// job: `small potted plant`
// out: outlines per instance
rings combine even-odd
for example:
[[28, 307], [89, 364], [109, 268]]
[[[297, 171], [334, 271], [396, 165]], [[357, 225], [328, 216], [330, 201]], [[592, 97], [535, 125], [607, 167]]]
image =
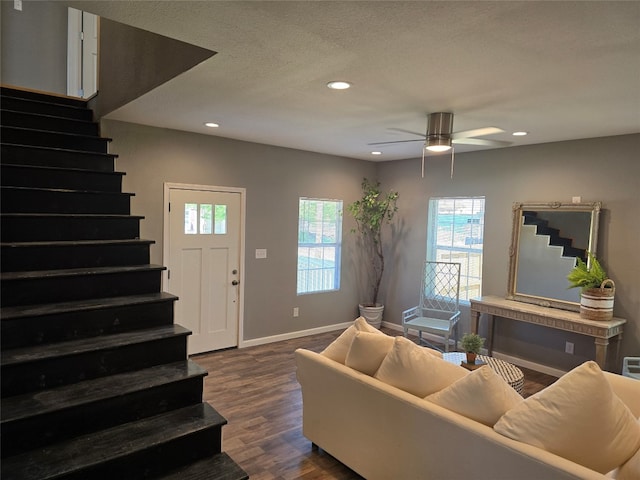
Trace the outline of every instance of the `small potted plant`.
[[581, 288], [580, 316], [587, 319], [596, 320], [610, 320], [613, 316], [613, 307], [615, 288], [615, 283], [609, 278], [599, 262], [591, 252], [587, 252], [588, 256], [588, 264], [578, 257], [576, 259], [576, 265], [569, 274], [566, 279], [570, 282], [569, 288]]
[[463, 349], [466, 353], [467, 363], [470, 364], [475, 364], [477, 354], [479, 354], [481, 349], [484, 344], [485, 339], [481, 337], [475, 333], [467, 333], [462, 336], [461, 343]]

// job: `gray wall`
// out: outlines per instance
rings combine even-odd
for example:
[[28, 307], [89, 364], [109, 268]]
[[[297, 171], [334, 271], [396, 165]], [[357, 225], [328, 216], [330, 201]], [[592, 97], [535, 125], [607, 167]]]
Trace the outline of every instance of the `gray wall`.
[[13, 9], [14, 1], [1, 1], [1, 70], [0, 81], [5, 84], [66, 95], [67, 26], [67, 6], [57, 2], [23, 1], [23, 11], [18, 11]]
[[90, 106], [94, 111], [94, 115], [99, 118], [126, 104], [214, 55], [213, 51], [107, 19], [101, 17], [100, 26], [99, 84], [99, 94], [91, 100]]
[[[571, 202], [572, 196], [581, 196], [584, 202], [602, 201], [604, 210], [601, 214], [598, 256], [606, 270], [617, 284], [614, 315], [627, 319], [622, 347], [623, 356], [640, 356], [640, 299], [638, 242], [640, 238], [640, 134], [518, 147], [456, 155], [456, 168], [453, 180], [449, 178], [449, 156], [430, 157], [427, 161], [425, 179], [420, 178], [420, 159], [385, 163], [380, 166], [379, 177], [387, 188], [392, 187], [400, 192], [398, 220], [402, 226], [394, 241], [396, 262], [391, 266], [385, 287], [385, 320], [400, 324], [400, 312], [417, 302], [421, 263], [425, 257], [428, 198], [434, 196], [457, 196], [484, 195], [486, 199], [483, 275], [483, 294], [506, 295], [512, 219], [512, 203], [518, 201], [556, 201]], [[503, 320], [497, 322], [495, 350], [561, 369], [568, 369], [594, 355], [593, 341], [579, 335], [552, 331], [538, 326]], [[565, 340], [575, 343], [575, 354], [571, 356], [564, 353]], [[468, 309], [465, 308], [462, 331], [469, 330]]]
[[[136, 194], [132, 201], [132, 213], [146, 216], [141, 225], [141, 236], [158, 242], [152, 247], [152, 263], [162, 263], [163, 213], [163, 183], [168, 182], [247, 188], [246, 237], [244, 341], [342, 323], [357, 317], [358, 292], [354, 251], [355, 238], [349, 233], [354, 221], [345, 214], [341, 291], [297, 296], [296, 283], [298, 201], [301, 196], [336, 199], [342, 199], [345, 206], [359, 197], [362, 176], [375, 177], [375, 164], [368, 162], [177, 131], [154, 128], [114, 121], [102, 121], [102, 134], [114, 139], [109, 149], [118, 154], [117, 169], [126, 172], [123, 189]], [[267, 248], [269, 257], [263, 261], [255, 259], [255, 248]], [[300, 310], [300, 316], [294, 319], [291, 312], [296, 305]]]

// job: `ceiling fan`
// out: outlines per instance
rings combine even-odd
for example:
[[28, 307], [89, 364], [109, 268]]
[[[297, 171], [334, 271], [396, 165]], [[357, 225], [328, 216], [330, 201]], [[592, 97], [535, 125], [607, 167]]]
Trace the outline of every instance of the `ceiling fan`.
[[447, 112], [438, 112], [427, 115], [427, 129], [425, 134], [402, 129], [393, 129], [395, 130], [414, 135], [420, 136], [420, 139], [392, 141], [371, 143], [368, 145], [380, 145], [421, 141], [425, 143], [422, 152], [422, 175], [424, 178], [424, 160], [425, 150], [436, 153], [445, 152], [451, 150], [451, 176], [453, 176], [453, 165], [454, 159], [453, 144], [464, 144], [501, 147], [510, 145], [511, 142], [477, 138], [475, 137], [501, 133], [505, 131], [496, 127], [486, 127], [463, 131], [453, 132], [453, 113]]

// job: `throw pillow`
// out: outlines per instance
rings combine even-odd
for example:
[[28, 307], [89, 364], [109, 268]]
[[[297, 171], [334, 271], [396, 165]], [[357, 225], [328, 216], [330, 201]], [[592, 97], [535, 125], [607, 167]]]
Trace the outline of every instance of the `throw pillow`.
[[380, 335], [375, 333], [357, 331], [346, 357], [345, 365], [349, 367], [371, 376], [375, 374], [383, 360], [393, 345], [394, 341], [393, 337], [384, 334]]
[[450, 363], [427, 352], [422, 348], [406, 338], [399, 336], [395, 338], [393, 347], [384, 359], [374, 377], [383, 382], [422, 398], [443, 388], [466, 375], [468, 371], [457, 365]]
[[513, 439], [536, 446], [604, 474], [627, 461], [640, 447], [640, 430], [633, 415], [623, 402], [615, 395], [603, 373], [595, 362], [589, 361], [567, 373], [552, 385], [525, 400], [505, 414], [494, 426], [495, 431]]
[[483, 366], [458, 380], [442, 390], [427, 396], [426, 400], [434, 403], [466, 417], [491, 427], [495, 424], [504, 413], [524, 400], [507, 382], [488, 366]]
[[382, 334], [382, 332], [368, 324], [363, 317], [358, 317], [351, 326], [350, 326], [335, 340], [321, 352], [321, 354], [339, 363], [344, 364], [352, 341], [358, 331]]

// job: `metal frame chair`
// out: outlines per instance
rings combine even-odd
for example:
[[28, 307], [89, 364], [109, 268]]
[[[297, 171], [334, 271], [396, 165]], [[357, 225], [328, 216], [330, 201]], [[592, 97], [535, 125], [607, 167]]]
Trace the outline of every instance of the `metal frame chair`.
[[421, 337], [423, 332], [444, 338], [445, 352], [449, 352], [449, 339], [453, 333], [455, 349], [457, 346], [457, 324], [460, 317], [459, 302], [460, 276], [461, 263], [447, 262], [433, 262], [427, 261], [424, 265], [419, 305], [407, 310], [402, 313], [402, 322], [405, 338], [410, 328], [418, 331], [419, 340], [421, 344], [425, 343], [431, 347], [439, 350]]

